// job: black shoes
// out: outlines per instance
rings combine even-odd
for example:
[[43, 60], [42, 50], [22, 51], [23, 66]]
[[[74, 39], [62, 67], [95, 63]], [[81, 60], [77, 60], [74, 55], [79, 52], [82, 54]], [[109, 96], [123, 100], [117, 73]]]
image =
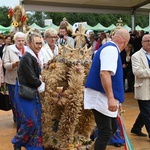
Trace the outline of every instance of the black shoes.
[[14, 150], [21, 150], [21, 146], [18, 146], [14, 145]]
[[146, 134], [145, 134], [140, 131], [138, 131], [132, 128], [131, 131], [131, 133], [133, 133], [137, 135], [137, 136], [146, 137], [148, 135]]
[[129, 88], [125, 90], [125, 94], [126, 93], [132, 92], [135, 91]]
[[119, 143], [114, 143], [114, 146], [117, 147], [121, 147], [123, 145]]

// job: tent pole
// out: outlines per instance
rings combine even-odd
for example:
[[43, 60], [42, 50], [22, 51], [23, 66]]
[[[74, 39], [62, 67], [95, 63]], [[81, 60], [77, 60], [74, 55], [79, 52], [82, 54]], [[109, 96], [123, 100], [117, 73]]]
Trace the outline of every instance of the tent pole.
[[131, 17], [132, 21], [132, 29], [131, 27], [132, 31], [135, 30], [135, 11], [133, 9], [132, 11]]
[[150, 32], [150, 11], [149, 13], [149, 34]]

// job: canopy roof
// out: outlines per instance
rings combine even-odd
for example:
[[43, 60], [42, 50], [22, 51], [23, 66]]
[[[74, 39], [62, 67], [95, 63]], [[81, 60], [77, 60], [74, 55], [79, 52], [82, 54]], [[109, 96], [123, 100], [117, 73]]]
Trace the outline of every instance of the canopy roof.
[[24, 5], [26, 10], [35, 11], [39, 11], [58, 12], [82, 12], [101, 13], [131, 13], [135, 11], [141, 13], [149, 13], [150, 11], [150, 0], [126, 0], [122, 1], [118, 0], [22, 0], [22, 2]]
[[135, 30], [139, 31], [143, 30], [138, 24], [135, 28]]
[[131, 30], [131, 28], [129, 26], [125, 24], [123, 27], [130, 32]]
[[115, 29], [117, 27], [113, 24], [111, 25], [108, 27], [107, 26], [107, 30], [109, 30], [110, 31]]
[[108, 29], [99, 23], [97, 25], [92, 28], [92, 30], [97, 31], [103, 31]]
[[[113, 30], [116, 26], [113, 24], [108, 27], [105, 27], [99, 23], [97, 25], [93, 26], [93, 27], [87, 24], [88, 25], [84, 28], [87, 30], [103, 31], [109, 31]], [[47, 26], [43, 28], [34, 23], [28, 27], [32, 28], [36, 28], [42, 31], [44, 31], [49, 28], [54, 28], [52, 29], [58, 30], [59, 28], [59, 26], [56, 26], [56, 25], [52, 23], [52, 24]], [[11, 31], [12, 27], [13, 26], [5, 27], [1, 25], [0, 26], [0, 33], [9, 32]], [[142, 30], [144, 30], [146, 32], [150, 32], [150, 26], [148, 26], [144, 28], [142, 28], [138, 25], [134, 28], [139, 31]], [[130, 32], [131, 30], [131, 28], [127, 25], [122, 26]], [[70, 23], [69, 25], [72, 30], [73, 27]]]
[[1, 33], [8, 32], [11, 30], [11, 26], [7, 27], [5, 27], [1, 25], [0, 26], [0, 33], [3, 32]]
[[143, 30], [150, 33], [150, 25], [146, 27], [143, 29]]
[[33, 28], [35, 28], [40, 30], [43, 31], [44, 29], [36, 24], [37, 23], [34, 23], [28, 27]]
[[43, 28], [45, 29], [43, 30], [47, 29], [52, 28], [56, 30], [58, 29], [58, 25], [57, 27], [56, 25], [52, 23], [52, 24], [49, 25]]

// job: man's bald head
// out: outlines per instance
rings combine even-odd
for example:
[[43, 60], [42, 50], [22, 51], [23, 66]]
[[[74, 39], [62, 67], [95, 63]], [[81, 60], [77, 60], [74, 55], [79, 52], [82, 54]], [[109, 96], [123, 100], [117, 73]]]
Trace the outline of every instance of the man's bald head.
[[125, 48], [129, 41], [130, 37], [130, 35], [128, 31], [124, 28], [121, 28], [117, 30], [112, 38], [113, 41], [117, 44], [121, 51], [122, 50]]
[[124, 39], [125, 39], [128, 44], [130, 38], [130, 34], [129, 33], [125, 28], [121, 28], [117, 30], [114, 36], [117, 35], [115, 36], [120, 36]]

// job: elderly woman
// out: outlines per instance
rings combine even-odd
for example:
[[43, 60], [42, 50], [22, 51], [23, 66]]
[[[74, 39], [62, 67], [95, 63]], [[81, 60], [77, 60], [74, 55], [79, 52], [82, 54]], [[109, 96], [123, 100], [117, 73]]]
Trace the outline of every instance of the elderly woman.
[[21, 58], [24, 53], [26, 48], [25, 45], [25, 34], [22, 32], [17, 32], [16, 34], [15, 32], [14, 38], [14, 42], [16, 42], [12, 45], [6, 47], [5, 54], [3, 57], [3, 63], [5, 70], [6, 68], [5, 75], [5, 82], [7, 83], [8, 89], [9, 94], [12, 105], [12, 109], [13, 113], [14, 121], [16, 121], [16, 113], [14, 108], [16, 104], [14, 102], [14, 96], [15, 86], [17, 75], [17, 71], [19, 62]]
[[58, 45], [57, 47], [56, 42], [58, 38], [57, 31], [54, 29], [50, 28], [46, 30], [45, 30], [44, 34], [44, 38], [46, 43], [43, 47], [42, 46], [41, 53], [43, 57], [43, 63], [46, 68], [48, 62], [55, 56], [58, 55]]
[[[16, 84], [15, 94], [16, 108], [18, 116], [17, 120], [19, 125], [19, 128], [17, 133], [12, 140], [12, 142], [14, 145], [14, 150], [21, 150], [21, 146], [25, 147], [26, 149], [27, 150], [43, 150], [42, 144], [42, 140], [41, 119], [41, 104], [40, 100], [39, 93], [40, 92], [44, 90], [44, 84], [41, 80], [40, 76], [41, 66], [39, 58], [39, 51], [41, 50], [43, 42], [42, 36], [39, 30], [35, 29], [30, 29], [27, 34], [26, 37], [27, 47], [26, 51], [24, 55], [20, 61], [18, 69], [18, 84]], [[32, 97], [30, 97], [31, 95], [32, 93]]]

